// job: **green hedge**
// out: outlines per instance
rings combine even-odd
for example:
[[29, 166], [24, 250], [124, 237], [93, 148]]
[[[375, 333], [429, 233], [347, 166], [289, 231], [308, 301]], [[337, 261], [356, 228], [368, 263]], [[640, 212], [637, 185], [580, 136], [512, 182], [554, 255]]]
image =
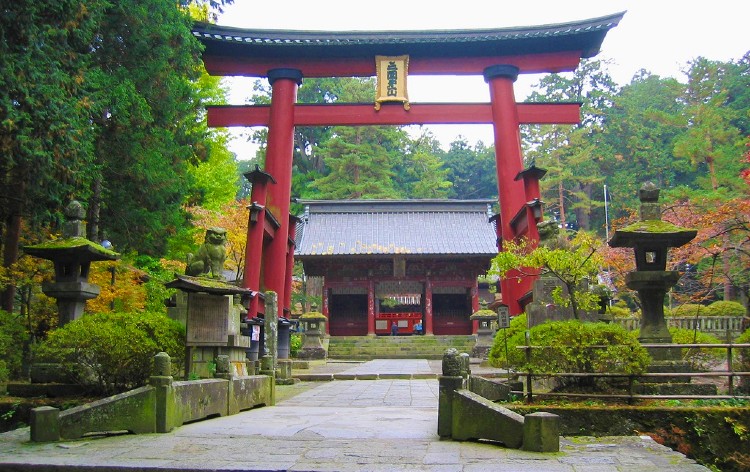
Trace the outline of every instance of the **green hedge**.
[[145, 384], [151, 373], [154, 354], [162, 351], [167, 352], [172, 358], [174, 366], [181, 366], [184, 361], [184, 328], [177, 322], [160, 313], [141, 312], [137, 313], [110, 313], [88, 314], [50, 333], [47, 340], [37, 348], [37, 358], [44, 361], [61, 363], [64, 370], [76, 381], [99, 393], [106, 394], [120, 392]]

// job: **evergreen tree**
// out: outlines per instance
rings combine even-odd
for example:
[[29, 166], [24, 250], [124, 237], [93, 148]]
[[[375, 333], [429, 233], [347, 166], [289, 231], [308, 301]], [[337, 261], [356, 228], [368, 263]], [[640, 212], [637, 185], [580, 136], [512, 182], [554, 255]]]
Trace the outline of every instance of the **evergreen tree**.
[[452, 197], [460, 199], [497, 199], [498, 190], [495, 154], [493, 148], [487, 148], [480, 141], [473, 149], [464, 138], [459, 136], [450, 146], [448, 151], [443, 156], [445, 167], [449, 170], [448, 179], [453, 185]]

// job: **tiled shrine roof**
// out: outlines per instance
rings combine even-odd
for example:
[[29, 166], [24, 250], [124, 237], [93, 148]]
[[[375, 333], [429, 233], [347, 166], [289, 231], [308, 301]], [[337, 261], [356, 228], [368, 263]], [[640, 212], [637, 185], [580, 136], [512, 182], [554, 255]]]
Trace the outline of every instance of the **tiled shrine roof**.
[[298, 226], [295, 256], [301, 259], [320, 256], [405, 255], [493, 256], [497, 254], [496, 235], [494, 223], [490, 222], [490, 206], [494, 200], [350, 200], [346, 201], [302, 201], [306, 209]]

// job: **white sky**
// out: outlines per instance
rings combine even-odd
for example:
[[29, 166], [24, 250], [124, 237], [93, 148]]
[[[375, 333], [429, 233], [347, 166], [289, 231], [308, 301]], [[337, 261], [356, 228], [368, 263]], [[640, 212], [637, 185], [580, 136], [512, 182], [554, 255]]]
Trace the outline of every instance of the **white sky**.
[[[223, 25], [250, 28], [342, 31], [363, 30], [411, 30], [493, 28], [537, 25], [582, 20], [626, 11], [623, 20], [607, 34], [597, 58], [612, 61], [607, 70], [620, 85], [626, 85], [640, 68], [662, 76], [671, 76], [683, 81], [682, 71], [690, 60], [700, 56], [723, 61], [740, 59], [750, 48], [750, 35], [747, 24], [750, 14], [750, 0], [685, 1], [667, 0], [547, 0], [540, 1], [468, 0], [441, 2], [433, 0], [403, 0], [385, 3], [350, 0], [296, 0], [276, 1], [235, 0], [235, 4], [226, 8], [218, 23]], [[409, 94], [410, 102], [489, 102], [489, 90], [481, 77], [435, 77], [409, 76]], [[492, 145], [492, 131], [490, 125], [435, 125], [429, 127], [445, 148], [460, 134], [472, 145], [479, 140]], [[244, 142], [248, 129], [232, 128], [234, 138], [231, 147], [241, 160], [253, 157], [255, 147]], [[242, 104], [251, 94], [252, 79], [231, 80], [230, 104]], [[540, 76], [522, 75], [516, 84], [516, 100], [523, 101]], [[461, 91], [446, 96], [445, 90]]]

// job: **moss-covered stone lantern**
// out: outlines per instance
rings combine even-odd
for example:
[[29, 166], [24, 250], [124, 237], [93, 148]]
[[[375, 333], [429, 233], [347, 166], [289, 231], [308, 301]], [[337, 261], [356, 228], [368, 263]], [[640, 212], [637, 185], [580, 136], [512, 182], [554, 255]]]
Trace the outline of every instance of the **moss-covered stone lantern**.
[[301, 359], [325, 359], [327, 355], [326, 351], [322, 343], [322, 338], [325, 331], [325, 323], [328, 319], [322, 313], [315, 311], [303, 313], [299, 318], [300, 323], [302, 323], [304, 331], [304, 340], [298, 356]]
[[[612, 247], [633, 247], [636, 261], [636, 270], [627, 274], [626, 281], [628, 288], [637, 291], [642, 305], [642, 314], [639, 340], [643, 343], [671, 343], [672, 339], [664, 317], [664, 296], [678, 281], [680, 277], [679, 271], [666, 271], [667, 254], [669, 247], [679, 247], [686, 244], [696, 237], [697, 231], [683, 228], [661, 220], [661, 208], [659, 202], [659, 190], [652, 182], [646, 182], [639, 191], [639, 197], [641, 202], [640, 221], [616, 231], [608, 244]], [[668, 360], [673, 358], [675, 354], [665, 349], [655, 349], [650, 352], [654, 360]]]
[[498, 315], [495, 311], [488, 309], [487, 304], [483, 302], [481, 308], [470, 316], [470, 320], [478, 322], [478, 326], [476, 338], [476, 342], [472, 350], [472, 357], [483, 359], [487, 358], [489, 352], [492, 346], [494, 338], [494, 331], [492, 323], [497, 320]]
[[85, 211], [80, 202], [72, 201], [66, 208], [64, 213], [66, 218], [63, 228], [63, 238], [22, 248], [29, 255], [53, 261], [56, 276], [53, 282], [42, 283], [42, 290], [46, 295], [57, 299], [59, 321], [58, 325], [62, 326], [71, 321], [80, 317], [83, 313], [86, 301], [99, 295], [100, 287], [88, 282], [89, 272], [91, 263], [97, 261], [116, 260], [120, 255], [86, 238], [86, 226], [84, 222]]

